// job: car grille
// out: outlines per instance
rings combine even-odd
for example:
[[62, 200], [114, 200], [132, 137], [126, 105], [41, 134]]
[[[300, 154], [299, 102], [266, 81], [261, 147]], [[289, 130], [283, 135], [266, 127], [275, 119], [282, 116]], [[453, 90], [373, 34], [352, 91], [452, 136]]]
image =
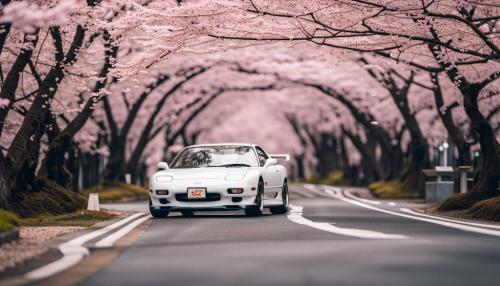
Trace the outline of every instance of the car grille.
[[176, 194], [175, 197], [177, 201], [186, 202], [202, 202], [215, 201], [219, 201], [221, 197], [221, 195], [217, 193], [207, 193], [207, 195], [205, 199], [188, 199], [187, 194]]

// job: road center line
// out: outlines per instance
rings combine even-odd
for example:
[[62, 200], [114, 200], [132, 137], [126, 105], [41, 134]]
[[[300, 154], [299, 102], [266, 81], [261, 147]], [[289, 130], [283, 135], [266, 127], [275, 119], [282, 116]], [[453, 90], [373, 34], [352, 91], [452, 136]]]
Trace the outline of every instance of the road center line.
[[110, 247], [114, 245], [114, 243], [134, 229], [136, 227], [141, 224], [145, 221], [151, 218], [152, 217], [148, 215], [148, 216], [143, 217], [131, 223], [117, 231], [106, 237], [97, 242], [95, 245], [97, 248], [101, 248]]
[[78, 237], [59, 245], [59, 249], [63, 256], [59, 259], [25, 274], [26, 279], [37, 280], [46, 278], [65, 270], [76, 264], [89, 254], [89, 251], [83, 244], [93, 239], [109, 232], [123, 225], [136, 218], [144, 215], [144, 213], [137, 213], [110, 225]]
[[385, 234], [385, 233], [368, 230], [360, 229], [346, 228], [342, 228], [332, 225], [328, 223], [324, 223], [314, 222], [310, 220], [303, 217], [303, 207], [295, 205], [290, 205], [291, 210], [290, 210], [288, 215], [288, 219], [295, 223], [308, 226], [316, 229], [324, 231], [341, 235], [350, 236], [359, 238], [372, 239], [404, 239], [409, 238], [405, 235], [393, 234]]
[[323, 191], [333, 197], [352, 204], [369, 209], [380, 212], [393, 215], [407, 218], [415, 220], [423, 221], [440, 225], [465, 231], [472, 232], [489, 235], [500, 237], [500, 231], [489, 229], [479, 228], [481, 227], [468, 226], [460, 223], [452, 222], [448, 222], [436, 219], [427, 218], [406, 214], [396, 212], [383, 209], [366, 204], [360, 201], [348, 198], [341, 193], [341, 191], [339, 196], [331, 189], [328, 185]]

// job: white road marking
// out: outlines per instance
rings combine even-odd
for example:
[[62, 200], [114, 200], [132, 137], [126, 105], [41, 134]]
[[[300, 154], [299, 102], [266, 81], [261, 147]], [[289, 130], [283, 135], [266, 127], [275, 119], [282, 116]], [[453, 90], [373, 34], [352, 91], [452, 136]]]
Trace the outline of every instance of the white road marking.
[[342, 228], [332, 225], [328, 223], [324, 223], [314, 222], [310, 220], [303, 217], [303, 206], [290, 205], [291, 210], [290, 210], [288, 215], [288, 219], [298, 224], [304, 225], [320, 230], [341, 235], [350, 236], [359, 238], [372, 239], [404, 239], [409, 238], [405, 235], [393, 234], [387, 234], [380, 232], [368, 230], [360, 229], [346, 228]]
[[106, 237], [97, 242], [95, 245], [97, 248], [101, 248], [110, 247], [114, 245], [114, 243], [131, 231], [136, 227], [145, 221], [151, 218], [151, 216], [147, 216], [140, 218], [117, 231]]
[[25, 274], [25, 278], [32, 280], [44, 279], [67, 269], [76, 264], [89, 254], [89, 251], [83, 244], [112, 230], [140, 216], [144, 215], [144, 213], [137, 213], [101, 229], [99, 229], [81, 236], [59, 245], [59, 249], [63, 256], [62, 258], [53, 262], [31, 271]]
[[396, 206], [396, 203], [392, 202], [387, 203], [391, 206]]
[[500, 230], [500, 225], [496, 225], [480, 223], [471, 222], [460, 220], [455, 220], [450, 218], [446, 218], [439, 216], [435, 216], [422, 213], [418, 212], [405, 208], [404, 208], [399, 209], [403, 212], [420, 216], [425, 217], [441, 220], [451, 222], [463, 224], [473, 226], [482, 227]]
[[318, 196], [323, 197], [327, 197], [324, 193], [317, 189], [314, 185], [310, 184], [306, 184], [303, 186], [311, 192], [315, 194], [316, 194], [316, 196], [309, 194], [311, 198], [317, 197]]
[[379, 201], [377, 201], [365, 199], [358, 197], [352, 194], [348, 191], [345, 191], [346, 196], [348, 196], [350, 198], [354, 199], [367, 203], [372, 204], [379, 205], [382, 203]]
[[[299, 192], [308, 198], [314, 198], [315, 196], [309, 192]], [[313, 185], [307, 184], [304, 185], [304, 186], [307, 190], [312, 191], [314, 191], [314, 189]]]
[[338, 195], [328, 188], [325, 188], [325, 192], [333, 197], [355, 205], [380, 212], [394, 215], [411, 219], [416, 220], [423, 221], [440, 225], [465, 231], [472, 232], [489, 235], [500, 237], [500, 231], [464, 225], [459, 223], [452, 222], [448, 222], [440, 220], [415, 216], [387, 210], [375, 207], [356, 200], [351, 199], [344, 196], [342, 194]]

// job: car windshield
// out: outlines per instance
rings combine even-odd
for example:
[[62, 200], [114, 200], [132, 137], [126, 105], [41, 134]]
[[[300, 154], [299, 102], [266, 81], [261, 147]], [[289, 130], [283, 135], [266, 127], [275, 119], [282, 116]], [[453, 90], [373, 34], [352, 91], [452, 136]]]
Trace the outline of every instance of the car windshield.
[[258, 166], [257, 158], [252, 147], [248, 146], [201, 146], [199, 147], [192, 147], [184, 149], [176, 158], [172, 164], [171, 168], [189, 168], [212, 167], [254, 167]]

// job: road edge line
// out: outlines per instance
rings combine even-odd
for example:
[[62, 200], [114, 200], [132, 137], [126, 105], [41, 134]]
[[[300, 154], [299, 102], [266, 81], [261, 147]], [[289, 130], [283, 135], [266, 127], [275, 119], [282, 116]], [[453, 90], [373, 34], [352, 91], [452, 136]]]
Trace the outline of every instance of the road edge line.
[[135, 228], [147, 220], [153, 217], [149, 215], [138, 219], [117, 231], [109, 235], [98, 241], [95, 245], [96, 248], [103, 248], [112, 247], [116, 242], [117, 241], [126, 235]]
[[440, 220], [452, 222], [462, 224], [479, 227], [481, 227], [500, 230], [500, 226], [499, 225], [495, 225], [465, 221], [461, 220], [455, 220], [451, 218], [447, 218], [445, 217], [432, 215], [420, 212], [407, 208], [401, 208], [400, 210], [403, 212], [419, 216], [432, 218]]
[[61, 272], [75, 265], [90, 253], [88, 249], [81, 245], [91, 240], [117, 228], [138, 217], [145, 215], [145, 213], [136, 213], [112, 224], [105, 227], [80, 236], [59, 245], [58, 249], [64, 255], [57, 260], [35, 269], [28, 272], [23, 275], [27, 280], [37, 280], [44, 279]]
[[330, 186], [325, 186], [329, 188], [324, 187], [324, 191], [331, 196], [352, 204], [369, 209], [380, 212], [394, 215], [411, 219], [416, 220], [423, 221], [461, 230], [464, 231], [471, 232], [488, 235], [500, 237], [500, 231], [489, 229], [485, 229], [478, 227], [469, 226], [457, 223], [441, 221], [441, 220], [427, 218], [415, 216], [383, 209], [372, 206], [356, 200], [347, 198], [341, 191], [340, 195], [336, 195], [333, 191]]

